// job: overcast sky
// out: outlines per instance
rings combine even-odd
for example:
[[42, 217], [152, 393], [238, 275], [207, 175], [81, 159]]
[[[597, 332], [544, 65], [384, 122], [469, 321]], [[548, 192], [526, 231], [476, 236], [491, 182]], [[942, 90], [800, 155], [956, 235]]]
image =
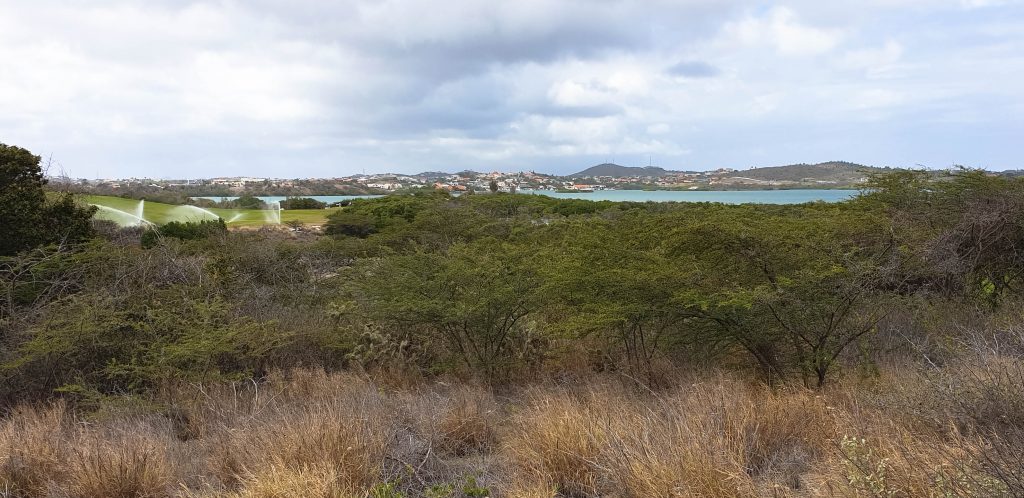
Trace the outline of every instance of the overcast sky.
[[572, 1], [367, 0], [107, 1], [0, 0], [0, 142], [19, 145], [52, 158], [75, 178], [145, 176], [168, 178], [225, 176], [320, 177], [366, 172], [531, 170], [567, 174], [604, 161], [680, 169], [736, 168], [841, 159], [874, 165], [945, 167], [955, 163], [993, 169], [1024, 168], [1024, 4], [1016, 0], [896, 0], [753, 2], [722, 0]]

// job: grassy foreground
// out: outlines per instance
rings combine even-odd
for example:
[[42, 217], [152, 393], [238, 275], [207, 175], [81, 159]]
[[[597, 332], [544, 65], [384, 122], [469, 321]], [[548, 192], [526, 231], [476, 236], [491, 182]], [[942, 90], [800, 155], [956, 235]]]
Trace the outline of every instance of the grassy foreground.
[[[934, 380], [904, 372], [872, 387], [858, 383], [838, 385], [823, 393], [800, 389], [773, 389], [726, 374], [703, 375], [660, 392], [638, 390], [612, 377], [524, 387], [504, 396], [474, 384], [430, 382], [391, 376], [374, 380], [355, 374], [308, 370], [272, 375], [268, 382], [182, 386], [165, 393], [177, 408], [169, 417], [117, 405], [85, 419], [58, 401], [45, 406], [18, 408], [0, 423], [0, 482], [26, 496], [353, 497], [558, 497], [1019, 496], [1020, 460], [1005, 440], [979, 438], [971, 432], [1015, 411], [990, 404], [1010, 401], [968, 389], [955, 393]], [[972, 412], [963, 403], [978, 403], [991, 411], [960, 427], [936, 420]]]
[[[191, 206], [175, 205], [147, 201], [142, 204], [142, 219], [155, 224], [162, 224], [173, 221], [185, 222], [212, 219], [216, 216], [222, 218], [230, 227], [253, 227], [276, 223], [276, 212], [268, 210], [238, 209], [224, 209], [218, 208], [202, 209]], [[112, 196], [83, 196], [84, 202], [101, 207], [94, 217], [101, 219], [110, 220], [124, 226], [139, 224], [137, 211], [142, 201]], [[330, 213], [334, 212], [337, 208], [328, 209], [294, 210], [282, 210], [280, 222], [297, 221], [305, 224], [316, 225], [323, 224]]]

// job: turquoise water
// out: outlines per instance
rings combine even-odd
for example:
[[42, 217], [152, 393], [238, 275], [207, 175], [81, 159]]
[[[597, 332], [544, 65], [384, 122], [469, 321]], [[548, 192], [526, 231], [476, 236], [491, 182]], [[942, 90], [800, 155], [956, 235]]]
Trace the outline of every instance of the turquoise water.
[[544, 191], [523, 191], [524, 194], [536, 193], [557, 198], [571, 198], [595, 200], [624, 201], [644, 202], [648, 201], [659, 202], [716, 202], [733, 204], [748, 203], [781, 204], [795, 204], [816, 201], [837, 202], [853, 198], [859, 191], [853, 190], [798, 189], [800, 190], [755, 190], [733, 191], [659, 191], [625, 190], [597, 191], [590, 193], [571, 192], [563, 193]]
[[[859, 192], [854, 190], [796, 189], [794, 190], [754, 190], [732, 191], [659, 191], [625, 190], [597, 191], [590, 193], [561, 193], [549, 191], [519, 191], [525, 195], [531, 194], [544, 195], [556, 198], [572, 198], [592, 200], [626, 201], [643, 202], [649, 201], [658, 202], [717, 202], [733, 204], [748, 203], [779, 204], [795, 204], [815, 201], [836, 202], [846, 200], [855, 196]], [[360, 196], [334, 196], [307, 196], [328, 203], [332, 203], [350, 199], [380, 197], [372, 195]], [[282, 196], [263, 196], [259, 198], [267, 202], [281, 201], [287, 198]], [[204, 197], [219, 201], [222, 197]], [[237, 197], [223, 197], [232, 200]]]
[[[331, 203], [361, 198], [369, 198], [382, 197], [382, 195], [320, 195], [322, 196], [313, 195], [311, 196], [297, 196], [312, 198], [322, 202]], [[282, 196], [257, 196], [257, 198], [269, 203], [284, 201], [288, 197]], [[237, 196], [225, 196], [221, 197], [215, 196], [202, 196], [197, 198], [202, 198], [217, 201], [224, 199], [229, 200], [234, 200], [238, 198]]]

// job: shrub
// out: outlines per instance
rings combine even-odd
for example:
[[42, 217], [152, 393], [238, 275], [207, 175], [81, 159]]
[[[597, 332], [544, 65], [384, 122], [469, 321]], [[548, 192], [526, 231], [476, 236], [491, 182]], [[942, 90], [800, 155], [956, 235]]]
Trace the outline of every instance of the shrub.
[[132, 393], [146, 392], [174, 379], [206, 379], [249, 375], [261, 371], [271, 353], [288, 342], [289, 336], [275, 332], [270, 325], [232, 318], [224, 301], [215, 298], [208, 301], [187, 286], [173, 286], [121, 299], [96, 295], [77, 295], [60, 305], [61, 310], [28, 331], [29, 336], [0, 371], [15, 378], [19, 396], [41, 396], [54, 389], [91, 399], [93, 394]]
[[280, 202], [280, 208], [290, 210], [303, 209], [324, 209], [327, 205], [326, 203], [310, 198], [290, 197]]
[[364, 238], [377, 232], [377, 222], [370, 216], [363, 214], [344, 211], [339, 211], [328, 216], [328, 219], [324, 227], [324, 233], [328, 235]]
[[169, 237], [181, 240], [193, 240], [204, 239], [213, 236], [223, 234], [227, 232], [226, 224], [223, 219], [218, 218], [217, 220], [204, 220], [196, 222], [181, 222], [173, 221], [152, 229], [148, 230], [142, 234], [141, 242], [144, 247], [149, 248], [155, 246], [159, 241], [161, 237]]

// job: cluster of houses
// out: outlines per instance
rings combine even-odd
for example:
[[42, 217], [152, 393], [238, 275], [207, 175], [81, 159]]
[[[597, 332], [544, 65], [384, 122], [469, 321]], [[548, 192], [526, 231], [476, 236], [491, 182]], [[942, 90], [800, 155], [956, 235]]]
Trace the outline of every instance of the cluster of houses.
[[[748, 181], [755, 184], [762, 182], [732, 176], [735, 170], [723, 169], [700, 172], [669, 172], [656, 176], [578, 176], [566, 177], [542, 174], [531, 171], [482, 173], [467, 171], [457, 173], [383, 174], [361, 174], [329, 179], [317, 180], [322, 182], [360, 186], [372, 190], [389, 192], [408, 188], [431, 187], [455, 192], [488, 191], [494, 187], [503, 192], [528, 191], [573, 191], [588, 192], [593, 191], [647, 188], [671, 189], [697, 189], [703, 186]], [[200, 185], [222, 186], [238, 190], [259, 186], [265, 188], [288, 188], [296, 186], [301, 180], [294, 180], [254, 177], [220, 177], [203, 180], [162, 180], [138, 179], [96, 180], [115, 188], [136, 185], [149, 185], [157, 187]]]

